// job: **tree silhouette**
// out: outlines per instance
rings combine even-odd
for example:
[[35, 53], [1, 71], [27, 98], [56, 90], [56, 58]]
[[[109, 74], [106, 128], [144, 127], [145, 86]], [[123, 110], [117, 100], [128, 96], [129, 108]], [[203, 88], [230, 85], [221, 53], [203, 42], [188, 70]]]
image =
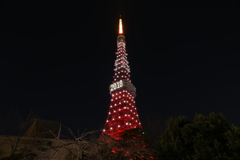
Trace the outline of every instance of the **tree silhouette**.
[[190, 121], [186, 116], [180, 116], [176, 118], [171, 118], [168, 122], [168, 126], [164, 133], [159, 138], [157, 141], [158, 158], [162, 160], [174, 160], [178, 159], [191, 160], [201, 160], [206, 159], [210, 160], [213, 159], [215, 160], [240, 159], [240, 153], [239, 149], [240, 143], [240, 128], [235, 126], [231, 125], [222, 114], [211, 113], [209, 116], [204, 116], [200, 114], [196, 115], [193, 121]]

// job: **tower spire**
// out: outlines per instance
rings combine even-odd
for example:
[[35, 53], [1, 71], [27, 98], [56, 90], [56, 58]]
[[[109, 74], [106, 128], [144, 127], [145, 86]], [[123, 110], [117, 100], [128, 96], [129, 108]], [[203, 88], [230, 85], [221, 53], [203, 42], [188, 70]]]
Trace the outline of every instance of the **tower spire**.
[[123, 27], [121, 15], [120, 14], [119, 23], [119, 34], [123, 34]]

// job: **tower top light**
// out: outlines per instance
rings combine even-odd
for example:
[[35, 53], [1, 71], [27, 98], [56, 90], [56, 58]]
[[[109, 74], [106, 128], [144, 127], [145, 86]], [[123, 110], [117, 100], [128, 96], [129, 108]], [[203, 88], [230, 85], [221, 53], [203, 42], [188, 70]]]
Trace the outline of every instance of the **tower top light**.
[[123, 28], [121, 15], [120, 14], [119, 23], [119, 34], [123, 34]]

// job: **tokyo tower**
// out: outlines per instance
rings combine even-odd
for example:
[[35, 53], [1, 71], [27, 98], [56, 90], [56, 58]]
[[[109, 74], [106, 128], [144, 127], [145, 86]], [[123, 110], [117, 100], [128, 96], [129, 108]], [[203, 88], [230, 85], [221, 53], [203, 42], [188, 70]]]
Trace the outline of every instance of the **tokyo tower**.
[[117, 47], [116, 58], [114, 66], [115, 66], [114, 72], [113, 81], [109, 88], [110, 90], [111, 98], [110, 107], [105, 125], [103, 130], [103, 134], [106, 134], [115, 139], [121, 139], [121, 135], [127, 130], [135, 128], [142, 128], [136, 106], [134, 98], [136, 97], [136, 90], [135, 86], [131, 83], [129, 62], [127, 61], [126, 44], [125, 37], [123, 33], [123, 26], [121, 16], [119, 22], [119, 30], [117, 38]]

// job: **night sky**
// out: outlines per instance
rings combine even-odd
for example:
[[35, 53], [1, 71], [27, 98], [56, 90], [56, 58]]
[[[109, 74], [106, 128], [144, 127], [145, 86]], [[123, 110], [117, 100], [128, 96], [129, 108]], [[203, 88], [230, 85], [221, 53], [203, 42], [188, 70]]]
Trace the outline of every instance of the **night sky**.
[[157, 117], [164, 120], [172, 116], [186, 115], [191, 119], [198, 113], [206, 115], [212, 112], [221, 113], [234, 125], [240, 126], [240, 80], [239, 71], [240, 31], [239, 18], [237, 13], [238, 7], [232, 1], [216, 0], [179, 0], [115, 1], [97, 1], [85, 0], [67, 2], [55, 1], [29, 1], [8, 0], [0, 2], [0, 115], [1, 125], [3, 125], [12, 108], [17, 108], [21, 115], [26, 115], [31, 111], [35, 112], [43, 119], [59, 121], [64, 125], [74, 129], [99, 129], [103, 128], [108, 112], [110, 101], [109, 86], [113, 79], [119, 14], [122, 15], [127, 46], [128, 59], [131, 70], [131, 79], [137, 90], [136, 104], [143, 126], [148, 117]]

